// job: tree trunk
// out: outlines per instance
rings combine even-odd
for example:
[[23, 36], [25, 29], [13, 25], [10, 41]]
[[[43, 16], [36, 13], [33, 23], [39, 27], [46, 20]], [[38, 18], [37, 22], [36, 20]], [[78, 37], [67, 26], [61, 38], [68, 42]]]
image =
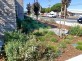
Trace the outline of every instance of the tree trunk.
[[38, 15], [36, 15], [36, 20], [38, 20]]

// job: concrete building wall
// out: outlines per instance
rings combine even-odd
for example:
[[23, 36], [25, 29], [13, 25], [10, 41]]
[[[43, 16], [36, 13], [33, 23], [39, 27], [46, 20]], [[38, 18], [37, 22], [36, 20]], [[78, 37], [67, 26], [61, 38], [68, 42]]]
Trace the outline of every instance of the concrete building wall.
[[22, 20], [23, 18], [24, 20], [24, 16], [23, 5], [23, 0], [15, 0], [15, 5], [17, 17]]
[[0, 35], [3, 35], [3, 32], [8, 31], [14, 30], [16, 27], [16, 19], [15, 6], [14, 0], [0, 0]]

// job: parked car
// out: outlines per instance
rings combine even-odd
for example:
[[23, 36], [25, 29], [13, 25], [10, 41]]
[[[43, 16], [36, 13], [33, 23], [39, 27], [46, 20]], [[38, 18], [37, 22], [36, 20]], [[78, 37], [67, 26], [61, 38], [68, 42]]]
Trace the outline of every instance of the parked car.
[[82, 18], [81, 16], [78, 20], [77, 18], [77, 22], [79, 23], [82, 23]]
[[52, 18], [56, 18], [57, 16], [54, 14], [48, 14], [47, 16]]

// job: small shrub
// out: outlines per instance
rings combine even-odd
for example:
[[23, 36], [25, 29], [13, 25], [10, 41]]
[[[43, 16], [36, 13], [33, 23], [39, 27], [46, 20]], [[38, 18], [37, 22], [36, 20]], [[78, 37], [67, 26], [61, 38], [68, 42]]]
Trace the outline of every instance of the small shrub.
[[48, 30], [41, 28], [38, 30], [36, 30], [32, 33], [38, 37], [39, 36], [43, 36], [47, 34], [48, 32]]
[[78, 41], [77, 44], [76, 49], [82, 50], [82, 41]]
[[34, 33], [35, 36], [36, 34], [37, 38], [39, 36], [43, 36], [42, 32], [37, 31], [37, 32]]
[[24, 34], [19, 31], [14, 31], [10, 32], [6, 32], [4, 33], [5, 37], [5, 41], [4, 39], [5, 43], [9, 41], [19, 40], [22, 41], [27, 41], [27, 40], [29, 37], [28, 36]]
[[71, 29], [69, 31], [70, 34], [73, 35], [82, 36], [82, 28], [79, 26], [74, 26], [76, 27], [71, 27]]
[[48, 45], [46, 51], [47, 55], [46, 53], [47, 57], [48, 61], [50, 59], [56, 58], [60, 55], [61, 51], [59, 50], [57, 46]]
[[48, 34], [51, 35], [55, 35], [55, 32], [51, 31], [49, 31]]
[[42, 37], [38, 37], [38, 40], [41, 41], [45, 41], [46, 39], [43, 35]]
[[75, 49], [82, 50], [82, 45], [79, 45], [75, 47], [77, 48]]
[[66, 44], [63, 40], [62, 42], [60, 42], [58, 46], [60, 47], [58, 48], [66, 48]]
[[73, 40], [68, 39], [64, 39], [64, 41], [66, 44], [70, 44], [72, 41]]
[[[47, 44], [44, 42], [38, 41], [36, 40], [36, 36], [32, 35], [29, 35], [29, 38], [25, 39], [27, 38], [23, 39], [23, 38], [26, 36], [22, 34], [21, 36], [21, 33], [13, 32], [14, 33], [11, 32], [6, 34], [8, 35], [6, 38], [8, 37], [9, 38], [4, 40], [6, 40], [5, 46], [5, 50], [7, 58], [7, 61], [25, 61], [23, 60], [30, 61], [38, 61], [44, 58], [45, 56], [47, 60], [47, 61], [50, 60], [54, 59], [55, 57], [59, 56], [59, 52], [60, 52], [57, 46], [52, 46], [48, 44]], [[24, 41], [25, 40], [27, 41]]]
[[67, 35], [65, 39], [67, 39], [72, 40], [73, 38], [73, 36], [72, 35], [68, 35], [68, 37]]
[[82, 41], [78, 41], [77, 43], [78, 45], [82, 45]]
[[21, 29], [22, 20], [21, 20], [18, 18], [16, 19], [17, 29]]
[[22, 22], [22, 27], [21, 25], [22, 29], [22, 32], [26, 33], [26, 34], [33, 31], [33, 30], [41, 28], [48, 28], [46, 25], [33, 19], [30, 17], [25, 17], [25, 18]]
[[56, 42], [57, 42], [57, 39], [53, 37], [49, 39], [52, 39], [49, 41]]

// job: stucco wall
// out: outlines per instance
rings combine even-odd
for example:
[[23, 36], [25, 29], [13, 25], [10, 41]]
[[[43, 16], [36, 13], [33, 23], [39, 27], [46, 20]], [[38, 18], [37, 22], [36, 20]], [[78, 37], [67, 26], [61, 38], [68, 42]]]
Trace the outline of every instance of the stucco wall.
[[0, 0], [0, 35], [4, 34], [3, 33], [3, 32], [8, 31], [14, 30], [16, 27], [16, 19], [15, 6], [14, 0]]
[[15, 5], [17, 17], [22, 20], [23, 18], [24, 20], [24, 15], [23, 4], [23, 0], [15, 0]]

